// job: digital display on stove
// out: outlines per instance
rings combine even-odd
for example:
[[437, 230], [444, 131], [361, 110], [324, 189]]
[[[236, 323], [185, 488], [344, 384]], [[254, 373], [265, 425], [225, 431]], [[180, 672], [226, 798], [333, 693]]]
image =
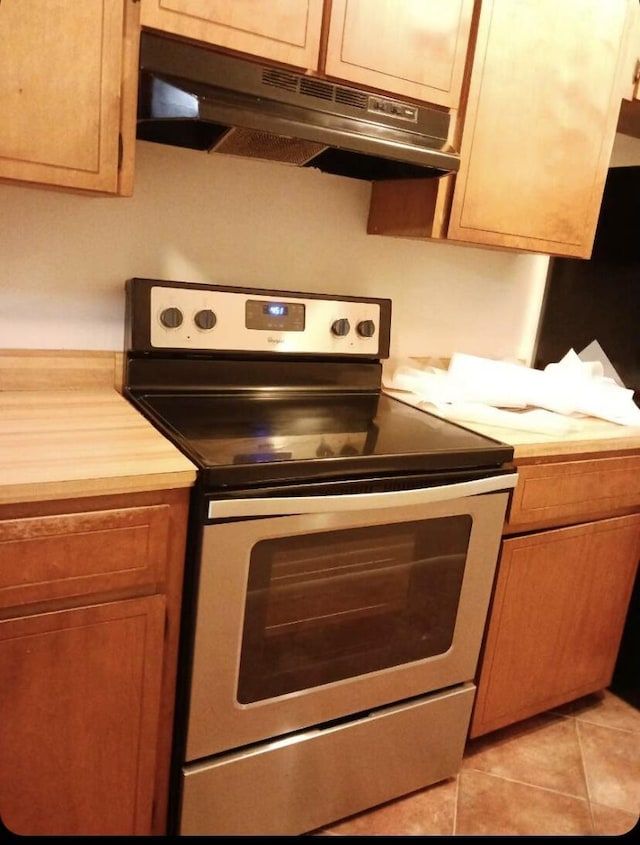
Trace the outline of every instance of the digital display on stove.
[[305, 330], [305, 304], [279, 301], [247, 300], [245, 308], [245, 328], [263, 331], [283, 331], [300, 332]]

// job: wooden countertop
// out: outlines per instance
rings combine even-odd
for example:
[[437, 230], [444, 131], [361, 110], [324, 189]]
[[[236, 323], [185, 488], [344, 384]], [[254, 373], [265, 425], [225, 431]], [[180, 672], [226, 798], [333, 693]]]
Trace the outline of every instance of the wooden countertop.
[[188, 487], [194, 483], [197, 468], [164, 437], [115, 389], [105, 387], [96, 389], [0, 391], [0, 503], [17, 503], [119, 493], [127, 493]]
[[[623, 426], [592, 417], [571, 417], [572, 421], [578, 426], [578, 430], [565, 434], [545, 434], [510, 428], [505, 428], [467, 421], [457, 422], [462, 426], [508, 444], [514, 447], [514, 461], [528, 463], [540, 459], [578, 458], [607, 453], [611, 455], [640, 451], [640, 427]], [[386, 389], [385, 393], [418, 408], [420, 402], [413, 394], [397, 390]], [[437, 410], [432, 406], [423, 404], [422, 409], [438, 416]]]
[[[196, 479], [196, 467], [162, 435], [113, 387], [77, 389], [0, 391], [0, 504], [190, 487]], [[459, 424], [514, 446], [514, 461], [528, 463], [540, 459], [556, 459], [640, 451], [640, 427], [625, 427], [592, 418], [577, 418], [579, 430], [566, 435], [549, 435], [466, 422]], [[388, 390], [389, 394], [415, 406], [417, 402], [410, 394]]]

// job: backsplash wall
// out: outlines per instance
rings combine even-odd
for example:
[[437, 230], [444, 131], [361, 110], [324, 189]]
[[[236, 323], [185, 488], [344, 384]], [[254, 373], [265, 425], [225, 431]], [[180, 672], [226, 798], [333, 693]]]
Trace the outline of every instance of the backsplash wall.
[[449, 356], [457, 350], [490, 357], [530, 359], [547, 272], [548, 257], [366, 235], [370, 187], [367, 183], [289, 167], [138, 142], [136, 152], [136, 186], [133, 198], [99, 198], [0, 184], [0, 203], [4, 211], [0, 235], [0, 348], [121, 350], [123, 345], [124, 281], [131, 276], [345, 294], [390, 297], [393, 302], [391, 359], [415, 355]]

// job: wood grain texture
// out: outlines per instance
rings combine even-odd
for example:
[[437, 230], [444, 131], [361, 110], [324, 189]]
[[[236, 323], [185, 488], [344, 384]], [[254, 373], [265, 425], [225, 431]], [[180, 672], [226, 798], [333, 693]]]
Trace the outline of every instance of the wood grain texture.
[[226, 0], [141, 0], [141, 22], [143, 27], [174, 34], [192, 40], [311, 70], [317, 70], [324, 0], [254, 0], [250, 3], [231, 3]]
[[618, 121], [617, 131], [622, 134], [636, 138], [640, 138], [640, 100], [636, 99], [632, 101], [623, 100]]
[[420, 101], [454, 109], [458, 107], [466, 62], [474, 0], [449, 0], [445, 4], [439, 0], [332, 0], [325, 67], [328, 76]]
[[118, 176], [118, 195], [128, 197], [133, 196], [135, 177], [135, 159], [137, 116], [140, 27], [140, 6], [137, 0], [125, 0], [124, 17], [123, 50], [121, 81], [120, 116], [120, 133], [122, 141], [122, 153]]
[[151, 823], [159, 707], [165, 603], [163, 596], [150, 597], [15, 619], [0, 621], [0, 802], [3, 823], [14, 833], [25, 835], [118, 835], [149, 834]]
[[[0, 505], [0, 585], [0, 628], [0, 674], [11, 669], [3, 661], [2, 631], [13, 633], [31, 629], [29, 623], [16, 621], [22, 619], [47, 618], [49, 627], [57, 627], [56, 619], [85, 619], [80, 616], [68, 616], [67, 611], [89, 605], [117, 608], [125, 599], [155, 593], [163, 596], [163, 639], [159, 646], [152, 638], [148, 643], [163, 663], [153, 671], [161, 673], [161, 692], [155, 731], [142, 753], [149, 755], [154, 747], [155, 771], [140, 771], [140, 776], [154, 779], [154, 798], [151, 816], [148, 793], [142, 832], [164, 835], [167, 831], [167, 808], [183, 577], [189, 502], [189, 489], [170, 490], [64, 500]], [[12, 812], [31, 826], [18, 795], [12, 795]], [[108, 645], [90, 635], [93, 648], [91, 660], [101, 660], [100, 650]], [[129, 824], [131, 818], [117, 815], [106, 824]], [[61, 824], [52, 807], [49, 818], [54, 830]], [[82, 794], [95, 791], [95, 783], [82, 783]], [[42, 692], [47, 694], [49, 677], [38, 680]], [[2, 771], [3, 757], [0, 753], [0, 784], [11, 774]], [[61, 668], [52, 660], [53, 685]], [[68, 691], [73, 710], [79, 690]], [[62, 712], [57, 714], [61, 729], [68, 732]], [[66, 786], [78, 775], [75, 769], [67, 774]], [[42, 730], [38, 720], [31, 725], [32, 734]], [[79, 809], [78, 833], [86, 821]], [[70, 675], [83, 671], [76, 665], [67, 668]], [[86, 741], [91, 745], [97, 741], [87, 729]], [[39, 756], [29, 761], [38, 773]], [[135, 693], [137, 679], [133, 677], [131, 695]], [[83, 781], [92, 778], [83, 768]], [[64, 820], [64, 825], [74, 825], [73, 818]], [[99, 814], [93, 824], [100, 826], [102, 818]], [[25, 676], [25, 685], [37, 683]], [[155, 699], [144, 704], [155, 708]], [[63, 803], [61, 807], [65, 814], [69, 806]]]
[[70, 498], [80, 496], [167, 489], [193, 485], [197, 469], [123, 397], [113, 390], [8, 391], [0, 393], [0, 465], [4, 469], [0, 478], [0, 503]]
[[[640, 97], [640, 4], [630, 1], [628, 5], [627, 20], [623, 50], [623, 63], [621, 81], [622, 94], [624, 107], [625, 101], [637, 102]], [[619, 126], [618, 131], [624, 131]]]
[[456, 178], [448, 235], [450, 240], [579, 257], [590, 255], [620, 107], [622, 54], [621, 43], [625, 30], [627, 0], [568, 0], [560, 5], [554, 0], [522, 0], [515, 15], [511, 0], [483, 0], [461, 147], [461, 166]]
[[117, 194], [124, 20], [124, 0], [96, 0], [90, 3], [53, 3], [48, 0], [4, 0], [0, 16], [0, 65], [3, 70], [3, 83], [0, 89], [0, 112], [3, 116], [3, 129], [0, 135], [0, 178], [110, 194]]
[[116, 388], [121, 381], [122, 353], [108, 351], [9, 349], [0, 351], [0, 391], [9, 391], [34, 390]]
[[614, 514], [618, 512], [640, 510], [640, 455], [631, 455], [571, 461], [564, 461], [545, 464], [518, 466], [518, 482], [514, 491], [508, 515], [508, 529], [512, 532], [585, 521]]
[[604, 520], [504, 540], [482, 661], [470, 736], [477, 736], [515, 722], [608, 686], [613, 673], [640, 553], [640, 513], [636, 515]]
[[148, 594], [159, 590], [164, 583], [168, 549], [169, 505], [154, 506], [35, 517], [0, 521], [0, 547], [2, 559], [0, 570], [0, 608], [21, 607], [33, 603], [126, 590], [131, 595], [145, 587]]
[[162, 492], [162, 502], [170, 505], [165, 575], [163, 589], [166, 600], [166, 611], [164, 637], [162, 687], [159, 713], [152, 832], [155, 836], [166, 835], [168, 831], [168, 811], [171, 759], [174, 740], [174, 712], [176, 696], [176, 683], [184, 574], [186, 563], [185, 559], [190, 498], [188, 490], [182, 489]]
[[367, 227], [367, 233], [414, 238], [444, 238], [447, 205], [452, 189], [453, 176], [449, 174], [440, 178], [380, 181], [373, 181]]

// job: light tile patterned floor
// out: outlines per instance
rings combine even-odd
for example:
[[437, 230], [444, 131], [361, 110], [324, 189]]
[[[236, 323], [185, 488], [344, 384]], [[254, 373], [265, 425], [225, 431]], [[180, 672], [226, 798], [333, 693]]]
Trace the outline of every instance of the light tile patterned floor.
[[469, 742], [459, 774], [453, 778], [331, 825], [315, 833], [327, 835], [620, 835], [637, 826], [640, 812], [640, 711], [610, 692], [605, 691]]

